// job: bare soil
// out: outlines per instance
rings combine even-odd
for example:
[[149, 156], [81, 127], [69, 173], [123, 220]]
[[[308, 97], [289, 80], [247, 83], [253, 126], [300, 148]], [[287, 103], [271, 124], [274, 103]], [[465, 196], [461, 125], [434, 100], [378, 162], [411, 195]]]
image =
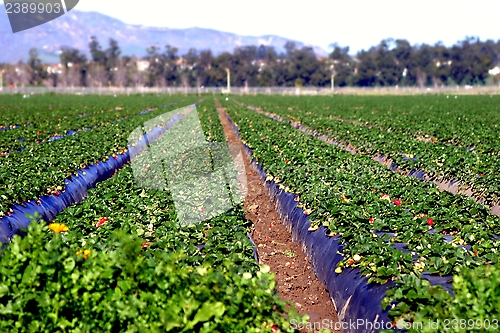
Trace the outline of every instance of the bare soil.
[[[243, 154], [248, 186], [244, 206], [246, 217], [254, 223], [254, 228], [251, 235], [258, 248], [259, 264], [270, 266], [271, 270], [275, 275], [278, 291], [281, 299], [292, 303], [297, 312], [309, 315], [311, 324], [316, 323], [319, 328], [324, 319], [328, 322], [328, 328], [332, 327], [339, 320], [328, 292], [319, 281], [312, 270], [311, 264], [303, 252], [301, 245], [292, 241], [291, 235], [281, 222], [279, 215], [265, 190], [263, 182], [259, 175], [254, 171], [247, 156]], [[224, 129], [226, 139], [230, 143], [239, 145], [243, 152], [243, 146], [225, 116], [225, 109], [221, 107], [219, 101], [215, 98], [220, 120]], [[318, 332], [319, 330], [306, 331], [305, 329], [301, 332]]]

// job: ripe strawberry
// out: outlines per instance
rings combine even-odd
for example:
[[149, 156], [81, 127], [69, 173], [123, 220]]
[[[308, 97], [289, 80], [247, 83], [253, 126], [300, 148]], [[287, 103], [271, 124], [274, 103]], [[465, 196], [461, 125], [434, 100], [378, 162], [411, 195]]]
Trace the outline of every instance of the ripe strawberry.
[[273, 325], [272, 328], [271, 327], [273, 333], [276, 332], [278, 332], [278, 327], [275, 325]]
[[427, 218], [427, 224], [430, 226], [432, 226], [434, 223], [433, 219], [429, 218]]
[[477, 256], [478, 252], [478, 250], [475, 250], [474, 252], [474, 256]]
[[299, 197], [297, 195], [294, 199], [295, 202], [298, 202], [299, 201]]
[[352, 265], [355, 261], [353, 260], [355, 259], [350, 258], [352, 259], [348, 259], [347, 262], [348, 266]]
[[148, 248], [150, 246], [150, 242], [145, 242], [147, 243], [143, 243], [141, 246], [144, 248]]
[[102, 217], [99, 221], [96, 226], [98, 227], [96, 228], [98, 228], [106, 224], [108, 220], [106, 217]]
[[370, 219], [369, 217], [369, 222], [372, 223], [374, 222], [375, 218], [371, 217]]
[[394, 200], [393, 201], [394, 205], [399, 206], [401, 206], [401, 202], [402, 204], [401, 200], [396, 199]]
[[60, 193], [57, 189], [54, 193], [54, 195], [59, 196], [60, 194]]

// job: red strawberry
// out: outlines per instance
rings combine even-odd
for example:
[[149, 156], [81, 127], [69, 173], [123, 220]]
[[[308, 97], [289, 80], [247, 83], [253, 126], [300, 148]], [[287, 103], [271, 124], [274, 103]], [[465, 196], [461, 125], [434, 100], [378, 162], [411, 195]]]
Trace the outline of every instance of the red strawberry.
[[271, 329], [272, 329], [272, 332], [277, 332], [278, 331], [278, 327], [275, 325], [273, 325]]
[[144, 248], [148, 248], [150, 246], [150, 242], [145, 242], [147, 243], [143, 243], [142, 246]]
[[478, 250], [475, 250], [474, 252], [474, 256], [477, 256], [478, 252]]
[[432, 226], [434, 223], [433, 219], [429, 218], [427, 218], [427, 224], [430, 226]]
[[43, 133], [39, 131], [38, 134], [39, 135], [41, 135]]
[[108, 219], [106, 217], [102, 217], [97, 224], [97, 228], [98, 228], [102, 226], [107, 223]]
[[299, 197], [297, 195], [294, 199], [295, 202], [298, 202], [299, 201]]
[[60, 194], [60, 193], [57, 189], [54, 193], [54, 195], [59, 196]]
[[370, 219], [369, 217], [369, 222], [372, 223], [374, 222], [375, 218], [371, 217]]
[[393, 201], [394, 205], [399, 206], [401, 206], [401, 202], [402, 204], [401, 200], [396, 199], [394, 200]]

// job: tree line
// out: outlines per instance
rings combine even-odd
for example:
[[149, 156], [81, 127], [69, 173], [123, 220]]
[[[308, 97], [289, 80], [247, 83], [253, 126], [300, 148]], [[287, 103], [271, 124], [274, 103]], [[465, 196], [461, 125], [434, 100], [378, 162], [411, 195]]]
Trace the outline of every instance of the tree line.
[[331, 44], [332, 51], [326, 58], [317, 57], [310, 47], [297, 48], [291, 41], [285, 44], [285, 52], [279, 53], [271, 46], [244, 46], [235, 48], [232, 53], [226, 52], [216, 56], [209, 50], [190, 49], [186, 54], [179, 54], [178, 48], [168, 45], [163, 48], [151, 46], [144, 57], [124, 56], [117, 41], [110, 38], [107, 48], [103, 48], [96, 37], [91, 37], [89, 44], [90, 59], [82, 50], [71, 48], [61, 48], [59, 65], [55, 66], [43, 64], [36, 49], [31, 49], [26, 63], [0, 65], [3, 72], [4, 85], [39, 85], [69, 87], [211, 87], [225, 86], [227, 82], [226, 70], [230, 69], [232, 86], [244, 87], [269, 86], [286, 87], [303, 86], [329, 87], [333, 79], [335, 86], [381, 87], [400, 86], [438, 87], [443, 86], [497, 84], [500, 74], [494, 68], [500, 66], [500, 41], [482, 41], [477, 38], [469, 37], [448, 48], [441, 43], [433, 45], [412, 45], [406, 40], [384, 39], [377, 45], [353, 55], [349, 55], [349, 48]]

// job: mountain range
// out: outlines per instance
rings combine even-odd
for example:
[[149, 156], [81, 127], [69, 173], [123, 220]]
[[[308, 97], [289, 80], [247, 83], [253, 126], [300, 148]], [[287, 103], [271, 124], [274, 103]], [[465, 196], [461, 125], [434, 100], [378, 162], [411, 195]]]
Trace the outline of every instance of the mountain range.
[[[294, 42], [298, 48], [311, 45], [273, 35], [267, 35], [258, 37], [237, 35], [237, 34], [196, 27], [183, 29], [160, 28], [127, 24], [119, 20], [97, 12], [85, 12], [73, 10], [54, 20], [42, 25], [22, 32], [12, 33], [4, 6], [0, 4], [0, 63], [12, 63], [22, 60], [27, 60], [29, 51], [33, 47], [37, 48], [43, 62], [58, 63], [61, 46], [79, 49], [89, 56], [88, 47], [91, 35], [97, 37], [103, 49], [107, 48], [110, 37], [117, 40], [122, 51], [122, 55], [134, 55], [140, 57], [146, 55], [146, 49], [154, 45], [163, 49], [167, 44], [179, 48], [179, 54], [185, 54], [191, 48], [202, 50], [210, 49], [214, 55], [226, 52], [233, 52], [234, 48], [240, 46], [253, 45], [258, 46], [262, 45], [274, 47], [278, 53], [285, 52], [284, 47], [285, 43], [289, 41]], [[319, 47], [311, 46], [317, 56], [326, 56], [327, 52]]]

